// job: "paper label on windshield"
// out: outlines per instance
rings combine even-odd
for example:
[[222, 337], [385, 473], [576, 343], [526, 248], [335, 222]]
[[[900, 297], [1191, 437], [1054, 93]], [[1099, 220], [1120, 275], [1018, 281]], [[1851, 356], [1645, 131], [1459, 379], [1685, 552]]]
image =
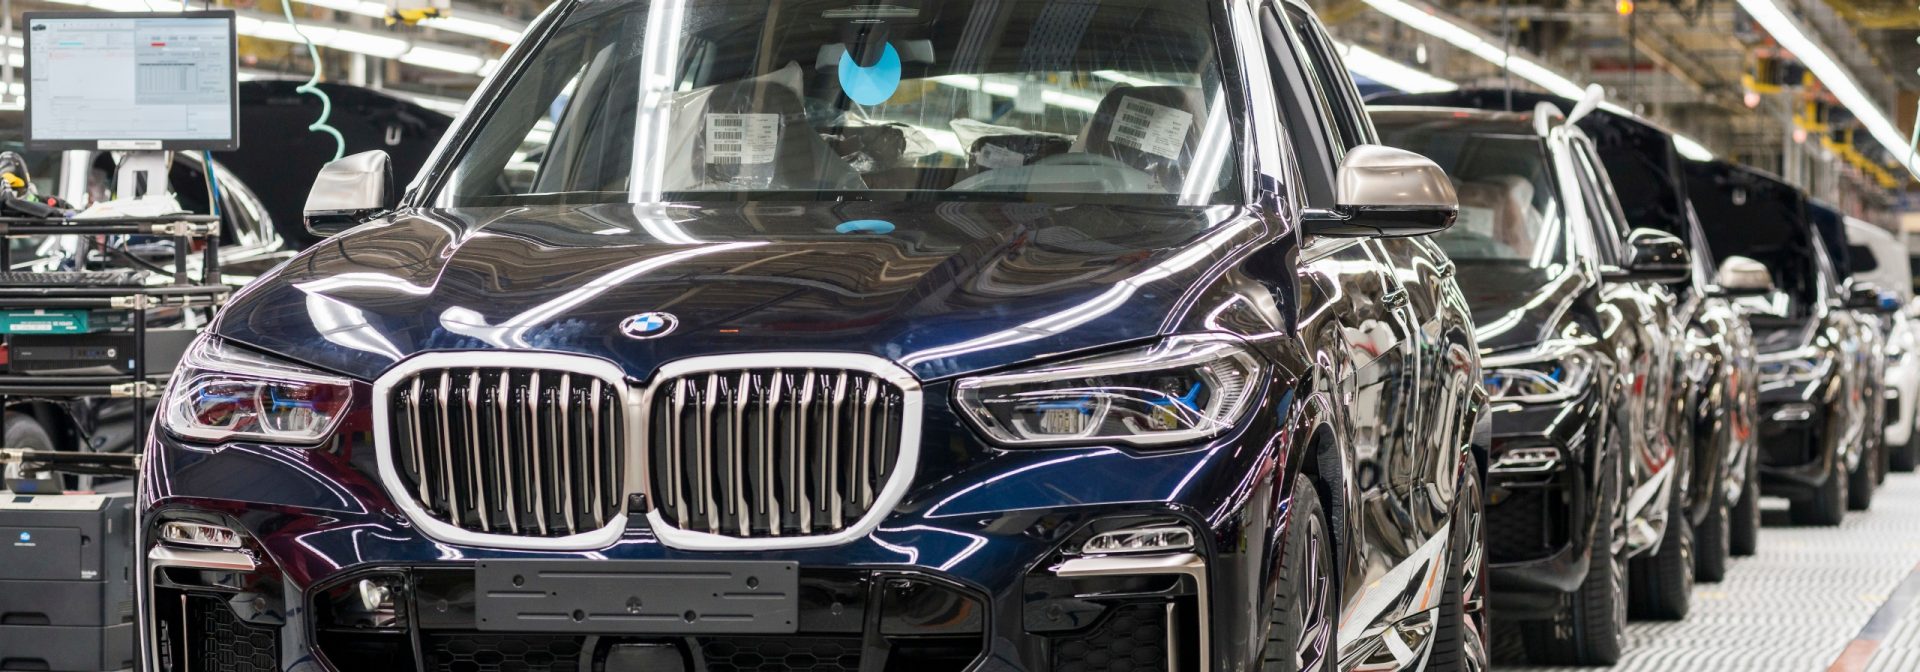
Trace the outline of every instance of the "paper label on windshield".
[[1108, 142], [1171, 159], [1178, 159], [1194, 121], [1193, 115], [1186, 111], [1131, 97], [1123, 98], [1116, 112]]
[[1459, 208], [1455, 227], [1466, 233], [1489, 239], [1493, 239], [1495, 232], [1495, 210], [1488, 208], [1483, 208], [1463, 206]]
[[981, 168], [991, 169], [1010, 168], [1024, 166], [1027, 158], [1019, 152], [992, 144], [987, 144], [982, 146], [980, 150], [976, 155], [976, 162]]
[[710, 113], [707, 117], [705, 144], [706, 162], [710, 165], [768, 164], [775, 159], [779, 138], [780, 114], [744, 114]]

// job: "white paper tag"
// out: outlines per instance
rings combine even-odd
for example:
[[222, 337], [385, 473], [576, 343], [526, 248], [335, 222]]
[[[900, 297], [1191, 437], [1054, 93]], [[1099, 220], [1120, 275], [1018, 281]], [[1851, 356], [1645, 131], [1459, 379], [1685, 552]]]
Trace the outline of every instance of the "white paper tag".
[[975, 158], [977, 163], [981, 168], [994, 169], [1020, 167], [1025, 165], [1026, 157], [1019, 152], [996, 145], [985, 144]]
[[1115, 114], [1108, 142], [1171, 159], [1178, 159], [1194, 121], [1194, 116], [1186, 111], [1131, 97], [1123, 98]]
[[1462, 206], [1458, 211], [1455, 227], [1466, 233], [1489, 239], [1494, 238], [1496, 215], [1494, 209]]
[[706, 116], [705, 156], [707, 165], [767, 164], [775, 159], [779, 136], [780, 114], [743, 114], [711, 113]]

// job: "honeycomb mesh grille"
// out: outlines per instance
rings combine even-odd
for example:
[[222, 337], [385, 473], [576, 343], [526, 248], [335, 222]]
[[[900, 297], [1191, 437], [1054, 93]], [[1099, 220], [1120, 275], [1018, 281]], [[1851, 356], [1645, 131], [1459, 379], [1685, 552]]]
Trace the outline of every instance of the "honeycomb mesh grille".
[[1166, 671], [1168, 664], [1168, 636], [1166, 606], [1161, 604], [1134, 604], [1115, 608], [1099, 625], [1082, 633], [1053, 639], [1052, 658], [1054, 672], [1145, 672]]
[[279, 671], [277, 632], [271, 628], [253, 625], [240, 620], [222, 600], [212, 597], [193, 596], [187, 599], [188, 619], [193, 637], [189, 659], [195, 661], [194, 669], [206, 672], [275, 672]]
[[433, 672], [575, 672], [579, 667], [583, 646], [579, 637], [558, 635], [514, 634], [463, 634], [428, 634], [426, 638], [428, 669]]
[[861, 640], [857, 638], [782, 638], [739, 637], [705, 639], [700, 642], [701, 655], [709, 672], [856, 672], [860, 669], [861, 653]]
[[1556, 516], [1567, 516], [1564, 506], [1553, 505], [1562, 499], [1558, 491], [1532, 488], [1511, 490], [1508, 497], [1486, 508], [1487, 523], [1486, 528], [1488, 557], [1494, 563], [1521, 562], [1549, 557], [1565, 543], [1564, 535], [1557, 533], [1566, 526], [1556, 522]]

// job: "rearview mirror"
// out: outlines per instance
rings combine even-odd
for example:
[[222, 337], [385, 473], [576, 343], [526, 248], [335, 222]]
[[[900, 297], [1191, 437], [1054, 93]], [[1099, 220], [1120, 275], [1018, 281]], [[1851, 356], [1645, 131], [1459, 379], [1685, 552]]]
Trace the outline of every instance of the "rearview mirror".
[[371, 215], [395, 207], [397, 200], [389, 155], [380, 149], [349, 156], [327, 163], [317, 175], [304, 207], [305, 228], [314, 235], [324, 237], [334, 235], [359, 224]]
[[1651, 282], [1665, 284], [1682, 282], [1690, 279], [1692, 271], [1690, 253], [1685, 242], [1672, 234], [1654, 229], [1640, 228], [1630, 232], [1627, 243], [1626, 258], [1622, 267], [1605, 269], [1607, 279], [1619, 281]]
[[1718, 295], [1731, 297], [1768, 295], [1777, 290], [1768, 267], [1756, 260], [1740, 256], [1730, 256], [1721, 265], [1717, 273], [1715, 283]]
[[1339, 237], [1411, 237], [1433, 234], [1449, 228], [1458, 215], [1458, 199], [1453, 184], [1440, 167], [1428, 158], [1412, 152], [1378, 145], [1363, 145], [1350, 150], [1338, 171], [1335, 188], [1336, 206], [1333, 210], [1310, 211], [1304, 223], [1306, 234]]

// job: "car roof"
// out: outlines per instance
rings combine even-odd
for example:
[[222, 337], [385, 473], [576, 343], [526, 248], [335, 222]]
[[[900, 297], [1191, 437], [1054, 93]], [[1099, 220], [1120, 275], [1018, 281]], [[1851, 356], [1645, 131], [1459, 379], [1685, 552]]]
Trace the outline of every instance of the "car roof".
[[1429, 106], [1406, 106], [1384, 105], [1366, 108], [1376, 125], [1409, 125], [1418, 123], [1447, 130], [1465, 130], [1470, 132], [1536, 135], [1533, 111], [1522, 112]]

